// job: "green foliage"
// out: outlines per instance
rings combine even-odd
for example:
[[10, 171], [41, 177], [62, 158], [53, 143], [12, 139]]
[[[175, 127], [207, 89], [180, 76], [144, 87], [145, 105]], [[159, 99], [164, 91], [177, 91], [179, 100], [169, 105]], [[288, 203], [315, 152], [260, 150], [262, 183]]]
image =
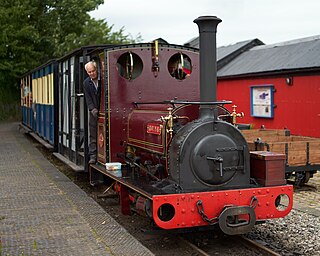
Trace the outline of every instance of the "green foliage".
[[116, 32], [112, 32], [113, 26], [109, 26], [105, 20], [96, 20], [90, 17], [89, 12], [95, 10], [105, 0], [1, 0], [0, 5], [0, 105], [3, 104], [9, 99], [13, 100], [19, 99], [19, 93], [17, 97], [12, 97], [12, 92], [17, 94], [19, 81], [19, 77], [24, 73], [51, 59], [61, 57], [74, 49], [84, 45], [130, 43], [141, 40], [140, 35], [134, 40], [130, 34], [125, 35], [123, 28]]
[[0, 43], [0, 71], [5, 71], [7, 76], [17, 77], [28, 68], [37, 64], [36, 59], [40, 57], [40, 54], [36, 51], [34, 49], [33, 43], [38, 34], [35, 28], [30, 24], [28, 24], [28, 10], [24, 8], [23, 1], [15, 1], [13, 5], [8, 4], [9, 1], [4, 0], [4, 1], [0, 3], [0, 30], [2, 31]]
[[130, 34], [124, 34], [124, 28], [121, 28], [119, 31], [113, 32], [112, 31], [113, 26], [109, 26], [106, 21], [101, 19], [97, 20], [90, 17], [85, 23], [82, 28], [81, 34], [79, 36], [76, 32], [70, 33], [64, 37], [64, 41], [58, 45], [57, 54], [62, 55], [72, 50], [86, 45], [107, 44], [119, 44], [139, 42], [141, 41], [141, 37], [139, 34], [137, 38], [133, 39]]
[[141, 41], [140, 35], [134, 40], [130, 34], [124, 35], [124, 29], [114, 32], [111, 31], [113, 26], [109, 26], [105, 20], [96, 20], [90, 17], [89, 12], [95, 9], [105, 1], [101, 0], [0, 0], [0, 30], [2, 30], [0, 44], [0, 71], [6, 71], [12, 76], [16, 78], [27, 71], [51, 59], [60, 57], [72, 50], [81, 46], [92, 44], [104, 44], [131, 43], [135, 41]]
[[[9, 76], [4, 72], [0, 72], [0, 121], [7, 120], [19, 120], [20, 118], [20, 91], [15, 79], [13, 77], [9, 75]], [[16, 86], [11, 86], [14, 85]]]

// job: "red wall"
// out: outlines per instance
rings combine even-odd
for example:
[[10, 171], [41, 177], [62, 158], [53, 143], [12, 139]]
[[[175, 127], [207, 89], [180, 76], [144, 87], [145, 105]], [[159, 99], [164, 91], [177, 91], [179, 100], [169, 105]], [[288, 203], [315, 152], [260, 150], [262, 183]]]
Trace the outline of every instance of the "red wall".
[[[268, 78], [238, 79], [218, 80], [217, 93], [218, 100], [232, 100], [233, 104], [237, 105], [237, 112], [245, 112], [245, 117], [237, 120], [240, 123], [250, 123], [254, 125], [254, 128], [260, 128], [262, 124], [268, 129], [281, 129], [286, 128], [290, 130], [292, 134], [316, 137], [320, 137], [320, 75], [314, 75], [312, 76], [294, 76], [292, 85], [287, 85], [284, 77]], [[275, 89], [274, 96], [274, 104], [276, 105], [273, 118], [268, 118], [252, 117], [250, 111], [250, 87], [258, 85], [273, 85]], [[226, 106], [230, 111], [232, 105]]]

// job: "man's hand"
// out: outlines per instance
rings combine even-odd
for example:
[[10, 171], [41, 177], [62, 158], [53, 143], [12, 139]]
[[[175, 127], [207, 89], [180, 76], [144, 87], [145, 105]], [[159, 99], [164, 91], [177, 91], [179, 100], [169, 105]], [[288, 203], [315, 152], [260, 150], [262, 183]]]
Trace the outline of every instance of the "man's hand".
[[99, 116], [98, 115], [98, 110], [95, 108], [91, 110], [91, 114], [95, 117]]

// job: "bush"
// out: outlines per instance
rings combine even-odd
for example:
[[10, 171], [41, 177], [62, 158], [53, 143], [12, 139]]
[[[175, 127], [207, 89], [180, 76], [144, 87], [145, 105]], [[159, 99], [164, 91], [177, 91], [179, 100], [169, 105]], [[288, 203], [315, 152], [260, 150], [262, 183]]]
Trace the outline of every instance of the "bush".
[[13, 86], [9, 86], [2, 84], [0, 84], [0, 121], [17, 121], [21, 120], [20, 94], [19, 89]]

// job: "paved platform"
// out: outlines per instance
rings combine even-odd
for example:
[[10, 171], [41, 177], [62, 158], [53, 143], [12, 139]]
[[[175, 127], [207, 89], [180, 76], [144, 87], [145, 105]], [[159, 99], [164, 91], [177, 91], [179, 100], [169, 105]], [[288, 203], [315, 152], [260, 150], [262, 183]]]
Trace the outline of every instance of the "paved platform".
[[63, 174], [58, 171], [30, 142], [19, 129], [19, 123], [0, 123], [0, 256], [23, 255], [75, 255], [79, 256], [104, 255], [131, 255], [154, 255], [132, 236], [109, 215], [90, 197]]
[[295, 192], [294, 195], [294, 205], [293, 203], [294, 208], [313, 215], [320, 218], [320, 172], [319, 170], [314, 176], [314, 177], [310, 179], [307, 185], [312, 187], [316, 189]]

